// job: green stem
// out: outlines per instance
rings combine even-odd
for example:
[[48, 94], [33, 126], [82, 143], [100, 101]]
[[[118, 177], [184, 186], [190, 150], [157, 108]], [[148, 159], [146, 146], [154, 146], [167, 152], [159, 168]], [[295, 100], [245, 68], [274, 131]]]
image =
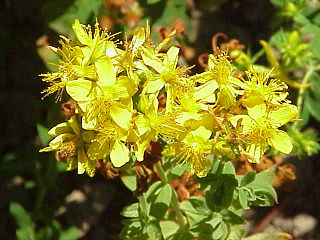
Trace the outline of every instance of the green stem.
[[139, 195], [140, 204], [141, 202], [141, 207], [142, 211], [146, 213], [148, 208], [147, 206], [147, 202], [145, 196], [145, 192], [143, 195], [142, 193], [140, 197]]
[[173, 188], [169, 183], [164, 171], [162, 167], [160, 162], [156, 162], [155, 166], [159, 174], [159, 176], [162, 182], [166, 184], [169, 184], [171, 188], [172, 191], [171, 206], [174, 210], [177, 216], [178, 223], [182, 232], [184, 231], [187, 225], [186, 219], [185, 218], [179, 206], [179, 202], [178, 197], [176, 192]]
[[217, 174], [222, 174], [223, 168], [224, 170], [225, 162], [223, 162], [219, 160], [218, 159], [219, 163], [216, 173]]
[[[306, 88], [300, 88], [298, 94], [297, 101], [297, 105], [298, 111], [297, 118], [299, 118], [301, 114], [302, 106], [304, 97], [304, 93]], [[302, 80], [301, 84], [307, 84], [308, 81], [313, 72], [316, 70], [314, 67], [310, 67], [304, 76]], [[298, 122], [296, 122], [292, 125], [297, 128]]]

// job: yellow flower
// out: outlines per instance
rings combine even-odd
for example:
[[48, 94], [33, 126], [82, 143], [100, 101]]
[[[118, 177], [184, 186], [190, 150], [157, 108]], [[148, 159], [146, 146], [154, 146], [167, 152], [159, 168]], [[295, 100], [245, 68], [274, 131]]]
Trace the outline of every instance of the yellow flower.
[[292, 143], [290, 138], [286, 132], [277, 129], [295, 117], [297, 113], [297, 109], [296, 106], [288, 104], [280, 106], [275, 109], [267, 109], [266, 104], [260, 104], [248, 109], [248, 115], [237, 115], [230, 118], [231, 123], [235, 127], [239, 127], [239, 123], [241, 126], [240, 131], [243, 138], [242, 140], [246, 143], [246, 148], [243, 153], [243, 154], [249, 158], [249, 161], [258, 163], [260, 159], [267, 149], [268, 144], [277, 150], [284, 153], [289, 154], [292, 149]]
[[130, 97], [136, 92], [135, 86], [128, 77], [124, 76], [116, 77], [116, 73], [109, 59], [106, 58], [98, 61], [97, 67], [98, 81], [94, 82], [89, 80], [81, 79], [73, 81], [69, 81], [67, 85], [67, 92], [79, 105], [82, 110], [85, 114], [83, 118], [82, 125], [83, 128], [89, 130], [93, 130], [97, 125], [99, 121], [102, 122], [106, 119], [111, 119], [122, 128], [126, 130], [129, 128], [132, 113], [129, 109], [132, 105]]
[[176, 97], [177, 92], [184, 91], [193, 91], [194, 83], [191, 79], [184, 76], [187, 69], [185, 68], [177, 68], [178, 57], [179, 53], [179, 48], [173, 46], [169, 48], [169, 49], [162, 60], [151, 52], [144, 48], [141, 54], [144, 64], [152, 68], [155, 72], [148, 74], [148, 78], [146, 84], [145, 84], [143, 93], [148, 93], [146, 94], [155, 93], [159, 93], [159, 91], [165, 87], [167, 94], [166, 110], [169, 112], [172, 111], [174, 101]]
[[158, 135], [167, 137], [172, 138], [177, 138], [185, 133], [185, 128], [177, 122], [177, 113], [164, 113], [162, 112], [158, 113], [158, 102], [157, 98], [147, 99], [145, 96], [144, 101], [145, 109], [144, 113], [139, 113], [136, 119], [135, 123], [141, 140], [136, 143], [136, 153], [138, 161], [143, 161], [143, 154], [150, 141], [158, 142]]
[[129, 162], [129, 149], [125, 146], [123, 142], [119, 140], [120, 136], [116, 126], [109, 121], [105, 121], [97, 130], [96, 136], [92, 139], [91, 144], [88, 149], [88, 155], [91, 160], [98, 160], [103, 159], [109, 157], [112, 163], [115, 167], [122, 167], [125, 163]]
[[57, 102], [61, 100], [63, 92], [68, 81], [70, 80], [74, 80], [78, 78], [76, 72], [73, 68], [81, 63], [81, 57], [79, 54], [79, 49], [73, 46], [72, 47], [73, 43], [67, 38], [63, 37], [59, 42], [62, 47], [58, 48], [51, 47], [49, 48], [61, 57], [58, 66], [58, 72], [42, 74], [39, 76], [43, 77], [43, 81], [48, 83], [51, 85], [41, 93], [45, 93], [44, 97], [57, 92], [56, 98]]
[[90, 177], [94, 177], [96, 162], [89, 159], [85, 152], [85, 147], [89, 141], [86, 136], [84, 136], [82, 131], [79, 126], [75, 117], [74, 116], [66, 122], [59, 124], [50, 130], [49, 135], [55, 138], [50, 142], [48, 147], [41, 149], [40, 152], [45, 152], [56, 151], [57, 157], [67, 162], [67, 170], [72, 170], [78, 167], [78, 174], [83, 174], [85, 171]]
[[279, 81], [280, 80], [269, 78], [272, 71], [265, 71], [258, 69], [252, 69], [246, 72], [247, 79], [238, 80], [237, 84], [240, 88], [244, 90], [244, 95], [245, 97], [242, 103], [244, 107], [252, 107], [256, 105], [263, 104], [263, 103], [280, 104], [288, 102], [287, 98], [288, 94], [285, 90], [287, 89], [287, 85], [283, 82]]
[[85, 66], [95, 62], [101, 58], [105, 58], [106, 56], [112, 58], [118, 55], [116, 46], [114, 42], [110, 40], [113, 36], [108, 33], [107, 30], [101, 30], [98, 23], [95, 24], [94, 34], [92, 31], [91, 26], [86, 26], [81, 24], [77, 18], [72, 27], [74, 32], [77, 39], [80, 43], [82, 45], [80, 49], [84, 58], [82, 59], [81, 66]]
[[208, 159], [207, 155], [211, 154], [213, 149], [213, 141], [210, 137], [212, 132], [208, 130], [205, 127], [201, 126], [195, 130], [188, 133], [185, 138], [180, 141], [170, 144], [163, 152], [163, 156], [169, 156], [176, 157], [181, 159], [182, 163], [191, 163], [191, 173], [195, 173], [199, 177], [205, 177], [211, 165], [211, 161]]
[[[235, 104], [235, 100], [237, 95], [241, 93], [235, 88], [236, 86], [235, 81], [237, 81], [232, 75], [233, 69], [231, 64], [228, 60], [226, 55], [215, 56], [210, 53], [208, 63], [208, 69], [204, 73], [196, 75], [192, 77], [196, 82], [203, 83], [214, 82], [217, 86], [219, 90], [217, 93], [217, 104], [221, 105], [227, 109], [228, 109]], [[216, 89], [217, 88], [212, 88], [212, 95]]]
[[[46, 96], [53, 93], [58, 92], [57, 96], [57, 100], [60, 100], [64, 89], [69, 81], [74, 81], [78, 79], [84, 79], [93, 81], [100, 80], [103, 78], [106, 71], [102, 70], [106, 65], [104, 59], [109, 58], [115, 59], [118, 53], [114, 42], [108, 40], [112, 38], [107, 31], [98, 29], [98, 22], [95, 26], [95, 30], [93, 35], [90, 25], [87, 27], [79, 23], [79, 20], [76, 20], [72, 27], [77, 39], [82, 45], [78, 47], [75, 43], [64, 37], [60, 43], [63, 47], [59, 48], [50, 48], [62, 58], [59, 64], [58, 72], [52, 73], [42, 74], [43, 81], [48, 82], [50, 85], [44, 92]], [[103, 81], [107, 81], [105, 78]]]

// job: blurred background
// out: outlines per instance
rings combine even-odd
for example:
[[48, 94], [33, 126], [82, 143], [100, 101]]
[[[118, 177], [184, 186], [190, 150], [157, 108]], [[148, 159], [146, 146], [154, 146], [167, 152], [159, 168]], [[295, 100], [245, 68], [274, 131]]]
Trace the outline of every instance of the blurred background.
[[[216, 47], [228, 51], [238, 72], [245, 71], [250, 63], [269, 68], [274, 68], [278, 78], [289, 84], [293, 102], [300, 107], [300, 117], [303, 121], [286, 128], [294, 141], [295, 151], [290, 157], [283, 157], [271, 152], [259, 166], [252, 166], [241, 159], [235, 161], [239, 175], [251, 170], [260, 171], [276, 164], [278, 170], [274, 185], [279, 193], [279, 202], [275, 207], [251, 210], [247, 214], [249, 233], [265, 231], [280, 231], [289, 233], [297, 239], [320, 239], [320, 189], [318, 184], [320, 180], [319, 147], [317, 134], [320, 127], [320, 78], [318, 74], [320, 61], [320, 5], [319, 1], [303, 0], [289, 1], [279, 0], [74, 0], [1, 0], [0, 5], [0, 120], [1, 128], [0, 157], [0, 239], [57, 239], [62, 240], [85, 239], [117, 239], [122, 227], [120, 212], [124, 206], [137, 200], [122, 183], [120, 178], [110, 179], [99, 173], [93, 178], [73, 172], [65, 172], [65, 164], [56, 160], [53, 154], [38, 154], [39, 149], [47, 144], [50, 139], [47, 135], [48, 129], [67, 118], [71, 106], [64, 104], [68, 99], [55, 103], [54, 97], [43, 98], [41, 92], [46, 86], [38, 75], [55, 69], [59, 59], [48, 49], [49, 45], [58, 47], [59, 34], [73, 39], [72, 24], [77, 17], [84, 24], [94, 24], [97, 20], [101, 28], [106, 28], [123, 40], [128, 39], [139, 26], [145, 26], [148, 20], [151, 25], [153, 42], [158, 42], [175, 30], [174, 44], [181, 47], [180, 65], [194, 66], [191, 71], [195, 74], [204, 68], [207, 55], [216, 52]], [[265, 44], [261, 44], [260, 40], [266, 40]]]

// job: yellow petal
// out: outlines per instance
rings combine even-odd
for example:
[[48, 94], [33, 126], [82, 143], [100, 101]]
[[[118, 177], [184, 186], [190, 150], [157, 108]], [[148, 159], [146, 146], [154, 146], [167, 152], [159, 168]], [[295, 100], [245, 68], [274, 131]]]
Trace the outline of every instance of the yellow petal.
[[148, 120], [145, 116], [145, 115], [140, 114], [140, 116], [139, 114], [136, 120], [136, 123], [138, 130], [140, 136], [144, 135], [150, 128], [150, 125]]
[[67, 163], [67, 165], [66, 170], [69, 171], [73, 170], [73, 169], [77, 168], [78, 163], [76, 158], [74, 157], [70, 158], [68, 158]]
[[134, 80], [126, 76], [121, 76], [117, 78], [116, 87], [117, 93], [119, 96], [119, 98], [125, 98], [131, 96], [132, 96], [136, 93], [138, 89], [136, 85], [135, 84]]
[[45, 148], [39, 150], [41, 151], [38, 152], [45, 152], [54, 151], [58, 149], [64, 141], [69, 141], [75, 138], [75, 135], [70, 133], [62, 133], [49, 142], [49, 146]]
[[80, 43], [88, 46], [90, 45], [92, 40], [91, 37], [89, 37], [87, 33], [84, 29], [84, 28], [80, 23], [78, 19], [76, 19], [72, 27], [75, 34]]
[[137, 130], [131, 127], [128, 132], [127, 136], [126, 137], [126, 141], [129, 142], [136, 142], [140, 140], [139, 134]]
[[139, 28], [135, 33], [132, 39], [132, 52], [133, 52], [137, 51], [140, 46], [142, 46], [145, 41], [146, 37], [145, 39], [145, 33], [144, 28]]
[[196, 173], [197, 176], [201, 178], [206, 176], [208, 172], [208, 167], [209, 169], [211, 165], [211, 161], [206, 158], [207, 157], [194, 156], [193, 160], [192, 158], [191, 169], [191, 173]]
[[93, 105], [89, 104], [87, 104], [85, 109], [85, 113], [83, 117], [82, 116], [82, 120], [81, 124], [83, 129], [88, 130], [94, 130], [96, 127], [99, 119], [97, 118], [97, 114]]
[[90, 159], [87, 163], [86, 170], [86, 174], [87, 172], [88, 176], [93, 177], [95, 174], [96, 166], [96, 162], [94, 161], [90, 161]]
[[84, 151], [83, 147], [81, 147], [78, 151], [78, 160], [77, 158], [78, 162], [78, 174], [83, 174], [85, 171], [86, 166], [88, 162], [88, 159], [85, 152]]
[[116, 74], [113, 68], [113, 66], [109, 58], [104, 58], [96, 61], [95, 60], [95, 65], [97, 70], [98, 78], [98, 82], [97, 82], [99, 86], [112, 86], [115, 84], [116, 80]]
[[211, 131], [207, 129], [203, 126], [201, 126], [195, 130], [191, 132], [193, 134], [194, 138], [197, 142], [203, 142], [207, 141], [210, 137], [212, 133]]
[[39, 152], [49, 152], [57, 150], [59, 146], [55, 147], [49, 146], [50, 147], [46, 147], [39, 150]]
[[248, 157], [248, 161], [251, 162], [255, 163], [259, 163], [261, 158], [262, 157], [266, 150], [266, 145], [263, 141], [248, 145], [248, 147], [246, 149], [248, 155], [245, 155]]
[[130, 124], [132, 117], [132, 115], [130, 111], [123, 105], [118, 103], [115, 103], [111, 105], [110, 110], [110, 115], [114, 122], [122, 128], [126, 130], [129, 129]]
[[179, 55], [179, 50], [181, 50], [177, 47], [173, 46], [169, 48], [166, 55], [164, 59], [164, 65], [171, 68], [172, 69], [174, 69], [177, 64]]
[[105, 46], [105, 53], [108, 57], [113, 58], [117, 56], [118, 55], [117, 48], [116, 48], [114, 43], [111, 41], [108, 41], [104, 42]]
[[255, 124], [251, 118], [247, 115], [236, 115], [231, 117], [230, 116], [229, 120], [234, 127], [244, 126], [243, 127], [242, 132], [246, 134], [247, 133], [249, 133], [252, 126], [255, 125]]
[[112, 163], [115, 167], [120, 167], [129, 162], [129, 150], [121, 141], [117, 140], [114, 145], [112, 150], [110, 154], [110, 158]]
[[87, 153], [90, 160], [99, 160], [103, 159], [109, 155], [110, 153], [110, 151], [114, 143], [106, 140], [101, 139], [103, 140], [99, 141], [93, 141], [89, 147]]
[[291, 153], [292, 149], [293, 148], [291, 139], [287, 133], [283, 131], [274, 129], [271, 133], [270, 131], [271, 136], [268, 140], [268, 143], [277, 150], [284, 153], [289, 154]]
[[165, 70], [165, 69], [162, 64], [162, 63], [159, 59], [155, 57], [145, 49], [144, 50], [141, 54], [143, 61], [147, 66], [151, 67], [156, 71], [159, 73], [160, 73]]
[[91, 177], [93, 177], [95, 174], [95, 170], [96, 162], [94, 161], [90, 161], [87, 156], [83, 148], [84, 147], [80, 147], [78, 151], [78, 174], [81, 174], [85, 172]]
[[208, 81], [208, 82], [198, 87], [196, 87], [196, 90], [194, 94], [196, 100], [205, 99], [211, 97], [211, 102], [214, 102], [215, 100], [215, 95], [214, 93], [217, 88], [218, 88], [218, 84], [214, 81]]
[[156, 79], [148, 80], [145, 86], [145, 92], [148, 93], [154, 93], [158, 92], [164, 87], [165, 83], [161, 78]]
[[137, 151], [135, 153], [137, 160], [138, 161], [140, 162], [144, 160], [144, 153], [150, 142], [149, 138], [148, 140], [147, 138], [146, 140], [138, 142], [137, 143], [136, 148], [137, 146]]
[[271, 112], [269, 115], [269, 117], [275, 125], [281, 126], [283, 125], [294, 118], [297, 115], [298, 111], [296, 106], [292, 105], [286, 105], [281, 107], [275, 111]]
[[63, 122], [65, 123], [61, 123], [52, 128], [48, 131], [48, 135], [49, 135], [53, 137], [55, 137], [63, 133], [65, 133], [69, 132], [69, 134], [72, 130], [72, 129], [69, 124], [66, 123], [68, 122]]
[[90, 80], [78, 79], [79, 80], [69, 81], [68, 82], [66, 86], [67, 93], [76, 101], [88, 101], [94, 98], [96, 92], [96, 88], [94, 83], [91, 81]]
[[73, 131], [77, 136], [79, 139], [81, 136], [81, 130], [77, 121], [77, 120], [75, 116], [72, 116], [68, 121], [68, 123], [72, 129]]
[[195, 123], [194, 123], [190, 126], [192, 130], [194, 130], [201, 126], [205, 126], [204, 127], [212, 132], [214, 127], [217, 127], [217, 123], [215, 119], [214, 119], [212, 115], [206, 112], [200, 114], [200, 118], [199, 121], [195, 121]]
[[261, 105], [257, 105], [251, 108], [247, 108], [248, 112], [248, 114], [252, 119], [256, 120], [263, 117], [266, 117], [266, 105], [264, 104], [259, 104]]
[[249, 97], [243, 100], [242, 105], [247, 108], [251, 108], [257, 105], [260, 105], [264, 103], [264, 98], [260, 95], [250, 95]]

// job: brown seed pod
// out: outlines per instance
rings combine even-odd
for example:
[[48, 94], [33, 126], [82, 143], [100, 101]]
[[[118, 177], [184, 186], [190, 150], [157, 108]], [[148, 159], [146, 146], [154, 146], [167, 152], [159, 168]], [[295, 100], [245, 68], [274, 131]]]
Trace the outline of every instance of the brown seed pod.
[[75, 101], [71, 100], [68, 101], [62, 104], [60, 108], [61, 112], [61, 115], [65, 117], [69, 118], [75, 115], [76, 115], [75, 111], [77, 107], [77, 103]]

